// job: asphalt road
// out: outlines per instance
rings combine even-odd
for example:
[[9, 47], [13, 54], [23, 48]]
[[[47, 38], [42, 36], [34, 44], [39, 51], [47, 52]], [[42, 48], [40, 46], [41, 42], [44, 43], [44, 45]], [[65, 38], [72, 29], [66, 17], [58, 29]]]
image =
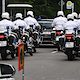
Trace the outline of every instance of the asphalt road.
[[[25, 67], [24, 71], [25, 75], [24, 73], [25, 79], [23, 80], [80, 80], [80, 60], [79, 58], [75, 58], [77, 59], [73, 61], [69, 61], [68, 62], [67, 57], [64, 53], [60, 52], [57, 52], [55, 48], [37, 48], [37, 53], [34, 53], [34, 56], [31, 57], [29, 54], [26, 54], [25, 59], [25, 65], [24, 69]], [[3, 63], [9, 63], [13, 65], [14, 65], [14, 66], [16, 69], [16, 73], [14, 77], [16, 80], [22, 80], [22, 71], [18, 71], [18, 61], [16, 57], [14, 60], [8, 59], [10, 60], [2, 61], [0, 58], [0, 63], [3, 62], [1, 63], [5, 62]]]

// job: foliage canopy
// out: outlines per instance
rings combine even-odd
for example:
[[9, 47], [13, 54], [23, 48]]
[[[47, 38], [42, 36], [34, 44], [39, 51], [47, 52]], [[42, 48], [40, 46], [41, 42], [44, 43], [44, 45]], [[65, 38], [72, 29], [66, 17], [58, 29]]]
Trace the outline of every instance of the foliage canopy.
[[[48, 17], [46, 18], [51, 18], [55, 17], [58, 10], [60, 10], [60, 5], [58, 3], [62, 0], [6, 0], [7, 5], [9, 3], [28, 3], [32, 5], [33, 5], [34, 13], [35, 11], [35, 16], [39, 16], [40, 15]], [[75, 5], [75, 10], [78, 14], [80, 10], [80, 8], [79, 10], [80, 4], [80, 0], [71, 0]], [[71, 12], [71, 10], [67, 10], [66, 7], [66, 2], [69, 0], [64, 0], [65, 4], [64, 5], [64, 9], [63, 9], [66, 15], [67, 14]]]

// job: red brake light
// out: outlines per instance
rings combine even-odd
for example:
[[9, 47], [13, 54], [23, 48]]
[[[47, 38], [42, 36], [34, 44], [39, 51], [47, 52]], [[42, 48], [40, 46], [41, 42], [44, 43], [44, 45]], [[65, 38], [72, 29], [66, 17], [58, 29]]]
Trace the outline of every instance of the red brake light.
[[67, 34], [65, 35], [66, 39], [71, 40], [73, 38], [73, 34]]
[[0, 38], [5, 38], [5, 36], [4, 35], [0, 35]]
[[62, 33], [60, 32], [56, 32], [56, 35], [60, 35]]
[[72, 38], [70, 37], [65, 37], [69, 40]]

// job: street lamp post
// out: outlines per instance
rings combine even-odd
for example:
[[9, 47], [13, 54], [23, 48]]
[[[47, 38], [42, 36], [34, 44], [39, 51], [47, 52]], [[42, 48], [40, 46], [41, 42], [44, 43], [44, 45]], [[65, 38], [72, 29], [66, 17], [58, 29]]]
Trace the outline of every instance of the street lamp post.
[[74, 3], [72, 3], [72, 14], [74, 11]]
[[63, 11], [63, 0], [61, 0], [61, 11]]
[[2, 0], [2, 13], [5, 12], [5, 0]]

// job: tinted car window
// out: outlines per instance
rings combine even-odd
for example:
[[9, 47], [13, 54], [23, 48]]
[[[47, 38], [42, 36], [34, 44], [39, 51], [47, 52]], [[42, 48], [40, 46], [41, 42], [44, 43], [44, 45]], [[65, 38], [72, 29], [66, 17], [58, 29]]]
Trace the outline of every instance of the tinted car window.
[[48, 28], [52, 28], [51, 25], [51, 23], [40, 23], [42, 27], [48, 29]]
[[39, 24], [43, 27], [41, 28], [51, 29], [52, 28], [51, 23], [52, 25], [53, 20], [42, 20], [37, 22], [39, 22]]
[[8, 74], [12, 74], [13, 72], [12, 68], [9, 66], [4, 65], [4, 66], [1, 67], [1, 74], [3, 75]]

